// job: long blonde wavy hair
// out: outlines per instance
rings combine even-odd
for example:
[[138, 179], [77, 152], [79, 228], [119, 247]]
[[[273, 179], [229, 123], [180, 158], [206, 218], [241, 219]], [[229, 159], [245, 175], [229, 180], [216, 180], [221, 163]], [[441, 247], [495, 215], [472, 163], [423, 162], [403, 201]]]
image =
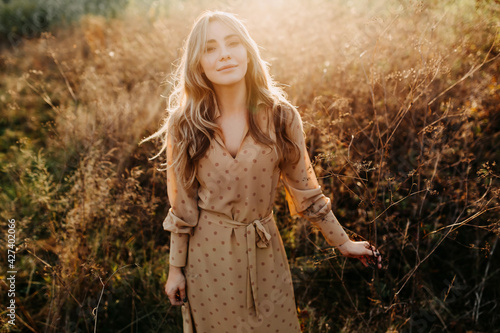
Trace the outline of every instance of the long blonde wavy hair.
[[[234, 30], [239, 36], [248, 53], [249, 62], [245, 77], [247, 92], [247, 102], [249, 113], [249, 133], [256, 141], [269, 146], [275, 145], [280, 157], [280, 163], [295, 162], [299, 159], [299, 148], [286, 131], [286, 124], [290, 123], [295, 114], [293, 107], [287, 100], [283, 91], [272, 79], [269, 73], [268, 64], [261, 58], [258, 46], [250, 36], [246, 28], [241, 21], [231, 14], [218, 11], [207, 11], [197, 19], [186, 41], [182, 58], [174, 74], [174, 87], [168, 101], [167, 116], [164, 123], [160, 129], [152, 135], [146, 138], [142, 142], [160, 137], [163, 141], [161, 149], [153, 159], [161, 155], [167, 149], [167, 136], [171, 135], [174, 139], [174, 160], [168, 163], [182, 180], [183, 185], [187, 188], [191, 187], [194, 183], [197, 171], [197, 161], [204, 156], [215, 133], [219, 128], [215, 122], [216, 100], [215, 91], [212, 84], [202, 72], [200, 60], [206, 47], [208, 26], [210, 22], [219, 21]], [[258, 125], [257, 117], [260, 112], [269, 112], [269, 119], [273, 120], [276, 137], [276, 141]]]

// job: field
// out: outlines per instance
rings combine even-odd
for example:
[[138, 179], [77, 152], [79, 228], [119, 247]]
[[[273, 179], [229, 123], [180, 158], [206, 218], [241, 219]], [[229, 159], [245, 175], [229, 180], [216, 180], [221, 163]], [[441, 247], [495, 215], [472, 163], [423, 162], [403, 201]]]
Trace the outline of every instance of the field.
[[[252, 1], [230, 0], [115, 0], [76, 9], [60, 5], [65, 1], [30, 1], [0, 2], [0, 214], [2, 221], [0, 332], [182, 332], [180, 308], [171, 307], [163, 291], [168, 271], [169, 234], [161, 228], [169, 207], [164, 172], [159, 171], [161, 160], [150, 160], [159, 147], [160, 142], [137, 143], [158, 128], [165, 116], [166, 99], [172, 86], [170, 76], [194, 19], [205, 9], [220, 9], [238, 14], [247, 24], [274, 76], [303, 117], [309, 152], [325, 194], [332, 199], [334, 212], [353, 238], [370, 240], [379, 247], [385, 262], [382, 270], [363, 267], [360, 262], [338, 256], [307, 221], [289, 215], [283, 187], [277, 192], [275, 213], [292, 270], [299, 318], [304, 332], [500, 332], [500, 250], [497, 246], [500, 230], [500, 3], [496, 0], [419, 1], [263, 0]], [[10, 228], [15, 230], [16, 258], [8, 257]], [[15, 326], [8, 306], [15, 299]], [[15, 283], [8, 279], [15, 270]], [[21, 12], [32, 19], [21, 19]]]

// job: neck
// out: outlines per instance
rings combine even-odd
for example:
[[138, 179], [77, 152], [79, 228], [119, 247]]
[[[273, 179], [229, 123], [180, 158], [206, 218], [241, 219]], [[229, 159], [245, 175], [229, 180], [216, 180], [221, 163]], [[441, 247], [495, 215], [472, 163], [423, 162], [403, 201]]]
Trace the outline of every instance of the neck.
[[247, 101], [246, 85], [244, 79], [239, 83], [234, 85], [228, 86], [214, 86], [218, 105], [221, 115], [229, 115], [247, 111]]

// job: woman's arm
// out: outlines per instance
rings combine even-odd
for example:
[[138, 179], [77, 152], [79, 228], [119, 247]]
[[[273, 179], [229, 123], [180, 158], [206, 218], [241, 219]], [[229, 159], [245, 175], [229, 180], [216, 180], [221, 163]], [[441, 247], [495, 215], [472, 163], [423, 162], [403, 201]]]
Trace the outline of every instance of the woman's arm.
[[320, 187], [313, 169], [307, 151], [303, 131], [303, 127], [300, 115], [295, 109], [291, 109], [293, 117], [286, 129], [291, 137], [300, 149], [300, 157], [297, 163], [292, 164], [288, 163], [281, 167], [281, 178], [287, 193], [287, 200], [292, 214], [297, 214], [307, 219], [317, 227], [322, 233], [329, 244], [337, 248], [344, 256], [360, 259], [365, 266], [374, 261], [367, 258], [376, 258], [377, 265], [381, 269], [381, 257], [377, 250], [367, 242], [359, 242], [350, 240], [339, 222], [332, 211], [330, 199], [324, 196]]
[[198, 187], [197, 181], [189, 190], [183, 187], [180, 175], [176, 174], [173, 165], [175, 154], [173, 137], [170, 134], [167, 139], [167, 190], [169, 202], [171, 207], [168, 214], [163, 223], [164, 229], [171, 232], [171, 238], [169, 260], [170, 265], [168, 277], [165, 289], [170, 301], [174, 305], [182, 305], [186, 298], [185, 283], [185, 278], [181, 268], [185, 266], [187, 258], [189, 238], [198, 221], [199, 216], [197, 191]]

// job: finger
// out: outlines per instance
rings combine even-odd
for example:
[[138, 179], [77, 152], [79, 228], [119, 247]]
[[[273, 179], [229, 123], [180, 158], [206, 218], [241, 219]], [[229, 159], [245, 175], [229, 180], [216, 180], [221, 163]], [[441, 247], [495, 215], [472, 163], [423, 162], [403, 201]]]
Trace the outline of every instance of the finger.
[[380, 254], [378, 250], [374, 246], [370, 245], [368, 249], [367, 249], [369, 253], [370, 256], [379, 257], [380, 257]]
[[379, 267], [381, 268], [382, 258], [382, 257], [379, 251], [377, 250], [376, 249], [375, 256], [377, 259], [376, 261]]
[[378, 256], [379, 254], [379, 252], [375, 246], [369, 243], [368, 242], [368, 246], [366, 246], [367, 251], [369, 252], [371, 256]]
[[179, 286], [180, 298], [183, 303], [187, 302], [187, 298], [185, 286], [181, 286], [180, 288]]
[[175, 296], [175, 295], [173, 296], [169, 295], [168, 300], [169, 298], [169, 302], [173, 305], [181, 305], [179, 304], [180, 302]]
[[171, 304], [174, 305], [181, 305], [183, 304], [178, 295], [177, 289], [171, 289], [167, 291], [167, 295]]
[[177, 299], [175, 295], [175, 291], [174, 293], [170, 292], [167, 295], [169, 300], [172, 305], [177, 305], [178, 300]]
[[373, 248], [373, 250], [369, 257], [370, 261], [370, 263], [373, 267], [377, 266], [380, 270], [382, 267], [382, 257], [379, 251], [375, 248]]
[[175, 295], [176, 291], [175, 290], [171, 290], [169, 289], [167, 284], [165, 284], [165, 286], [164, 291], [167, 296], [168, 297], [170, 302], [172, 303], [172, 300], [175, 300]]
[[364, 255], [372, 257], [373, 255], [373, 257], [377, 256], [375, 254], [374, 248], [370, 246], [370, 248], [368, 248], [363, 252], [363, 256]]

